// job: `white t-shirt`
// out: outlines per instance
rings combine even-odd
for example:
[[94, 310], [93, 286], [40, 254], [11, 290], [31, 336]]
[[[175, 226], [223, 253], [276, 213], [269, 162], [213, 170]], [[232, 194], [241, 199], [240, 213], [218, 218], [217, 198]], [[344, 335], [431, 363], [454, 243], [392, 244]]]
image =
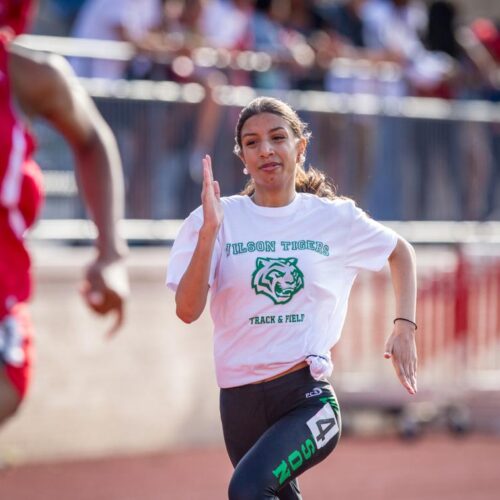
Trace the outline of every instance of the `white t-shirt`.
[[[214, 326], [214, 351], [217, 381], [221, 388], [240, 386], [277, 375], [304, 360], [324, 361], [317, 378], [331, 374], [330, 348], [339, 340], [347, 311], [348, 296], [357, 273], [360, 269], [380, 270], [396, 245], [397, 235], [390, 229], [371, 219], [350, 200], [338, 199], [333, 201], [300, 192], [288, 206], [273, 208], [258, 206], [247, 196], [237, 195], [221, 199], [225, 217], [215, 243], [210, 272], [210, 308]], [[200, 206], [185, 221], [173, 246], [167, 273], [167, 286], [175, 290], [189, 264], [203, 219], [203, 212]]]

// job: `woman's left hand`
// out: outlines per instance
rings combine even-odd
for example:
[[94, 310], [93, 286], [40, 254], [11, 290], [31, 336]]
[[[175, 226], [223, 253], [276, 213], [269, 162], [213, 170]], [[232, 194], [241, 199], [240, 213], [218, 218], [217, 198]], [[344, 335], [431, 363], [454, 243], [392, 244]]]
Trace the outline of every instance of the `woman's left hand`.
[[417, 355], [414, 326], [409, 323], [399, 321], [394, 324], [393, 332], [386, 343], [384, 357], [387, 359], [391, 359], [397, 375], [401, 383], [409, 393], [413, 395], [417, 392]]

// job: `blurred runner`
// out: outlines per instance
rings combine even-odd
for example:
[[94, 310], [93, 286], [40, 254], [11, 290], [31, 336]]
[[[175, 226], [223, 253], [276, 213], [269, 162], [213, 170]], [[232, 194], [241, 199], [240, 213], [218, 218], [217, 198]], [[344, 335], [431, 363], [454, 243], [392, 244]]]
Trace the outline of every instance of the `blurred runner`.
[[96, 257], [86, 271], [82, 292], [89, 307], [99, 314], [115, 313], [117, 317], [112, 333], [122, 324], [124, 311], [124, 301], [128, 293], [128, 280], [123, 260], [127, 252], [127, 245], [117, 234], [117, 222], [123, 215], [123, 182], [120, 159], [113, 135], [89, 97], [79, 85], [65, 60], [57, 56], [34, 52], [11, 45], [13, 38], [24, 30], [33, 12], [35, 2], [27, 0], [0, 0], [0, 283], [0, 425], [16, 412], [29, 387], [32, 358], [32, 328], [27, 305], [32, 289], [29, 254], [24, 241], [25, 232], [35, 221], [43, 201], [42, 174], [33, 157], [35, 146], [34, 139], [17, 111], [18, 106], [27, 117], [45, 119], [64, 137], [74, 154], [83, 196], [91, 217], [97, 226]]

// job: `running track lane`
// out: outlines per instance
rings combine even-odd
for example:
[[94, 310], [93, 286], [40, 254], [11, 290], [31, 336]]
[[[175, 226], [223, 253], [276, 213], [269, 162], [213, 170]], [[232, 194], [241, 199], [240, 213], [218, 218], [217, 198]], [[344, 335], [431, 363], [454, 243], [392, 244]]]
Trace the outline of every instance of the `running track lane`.
[[[471, 435], [462, 439], [455, 439], [447, 435], [428, 434], [415, 443], [404, 443], [395, 438], [343, 438], [335, 451], [327, 460], [300, 478], [305, 500], [449, 500], [498, 500], [500, 488], [500, 436]], [[225, 500], [226, 486], [232, 470], [223, 449], [212, 449], [183, 450], [161, 454], [11, 467], [0, 471], [0, 500]]]

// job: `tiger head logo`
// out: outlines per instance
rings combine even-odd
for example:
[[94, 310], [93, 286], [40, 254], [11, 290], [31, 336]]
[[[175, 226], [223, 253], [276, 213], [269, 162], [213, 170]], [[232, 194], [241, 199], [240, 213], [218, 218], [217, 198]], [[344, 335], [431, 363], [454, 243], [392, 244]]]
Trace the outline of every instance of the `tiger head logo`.
[[292, 299], [294, 295], [304, 287], [304, 277], [302, 272], [297, 266], [298, 259], [293, 257], [289, 258], [267, 258], [259, 257], [256, 261], [256, 268], [252, 275], [252, 286], [256, 294], [263, 294], [272, 299], [275, 304], [286, 304]]

